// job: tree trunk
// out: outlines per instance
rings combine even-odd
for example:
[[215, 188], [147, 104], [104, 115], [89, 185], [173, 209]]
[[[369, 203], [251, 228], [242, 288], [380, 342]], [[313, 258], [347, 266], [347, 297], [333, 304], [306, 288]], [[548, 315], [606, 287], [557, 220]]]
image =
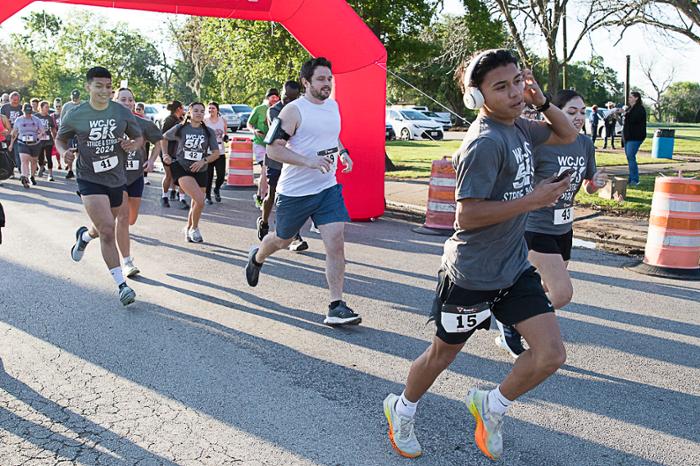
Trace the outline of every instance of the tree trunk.
[[561, 66], [559, 62], [557, 57], [550, 55], [548, 58], [548, 80], [546, 88], [547, 92], [552, 96], [553, 96], [558, 92], [560, 83], [559, 78]]

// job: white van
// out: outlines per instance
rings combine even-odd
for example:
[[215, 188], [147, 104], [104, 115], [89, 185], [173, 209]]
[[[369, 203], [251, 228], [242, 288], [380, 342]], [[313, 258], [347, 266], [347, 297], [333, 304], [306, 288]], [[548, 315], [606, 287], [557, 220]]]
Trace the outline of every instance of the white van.
[[401, 110], [397, 109], [388, 109], [386, 113], [386, 122], [392, 126], [398, 138], [405, 140], [419, 139], [436, 140], [442, 140], [444, 135], [443, 132], [443, 126], [439, 123], [416, 110], [408, 109]]

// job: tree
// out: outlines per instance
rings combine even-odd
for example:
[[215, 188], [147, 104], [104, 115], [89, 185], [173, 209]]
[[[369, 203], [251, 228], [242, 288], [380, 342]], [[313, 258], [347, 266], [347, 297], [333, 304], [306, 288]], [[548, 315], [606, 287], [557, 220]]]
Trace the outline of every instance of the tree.
[[28, 88], [33, 80], [33, 71], [30, 58], [20, 49], [7, 42], [0, 41], [0, 71], [0, 93], [8, 93], [17, 90], [23, 95], [27, 95]]
[[669, 86], [663, 97], [665, 104], [667, 118], [671, 121], [682, 122], [691, 122], [695, 121], [696, 116], [700, 110], [700, 83], [696, 82], [676, 82]]
[[32, 95], [50, 99], [56, 96], [68, 96], [71, 89], [83, 87], [85, 73], [90, 67], [99, 65], [107, 68], [113, 73], [113, 82], [118, 83], [125, 78], [139, 99], [151, 99], [159, 87], [158, 70], [160, 59], [157, 49], [138, 32], [130, 30], [125, 23], [121, 23], [112, 28], [106, 28], [102, 17], [85, 12], [79, 14], [64, 22], [54, 15], [43, 12], [35, 12], [23, 18], [25, 27], [23, 33], [13, 35], [14, 45], [28, 57], [31, 63], [33, 76], [29, 89]]
[[653, 112], [657, 121], [663, 121], [664, 111], [664, 94], [671, 84], [676, 70], [672, 68], [666, 73], [664, 77], [659, 77], [655, 72], [653, 63], [649, 61], [643, 62], [640, 62], [642, 72], [649, 82], [654, 90], [654, 94], [645, 94], [653, 104]]
[[481, 49], [502, 47], [506, 42], [506, 33], [502, 23], [492, 18], [484, 3], [480, 0], [465, 0], [465, 14], [460, 17], [447, 15], [426, 27], [419, 37], [426, 49], [430, 52], [426, 58], [407, 63], [397, 68], [398, 78], [390, 72], [387, 97], [390, 102], [415, 102], [435, 108], [434, 102], [401, 80], [405, 79], [440, 102], [444, 102], [451, 110], [460, 115], [464, 115], [467, 111], [463, 104], [461, 85], [455, 79], [455, 70], [470, 59], [476, 51]]
[[653, 27], [670, 34], [685, 36], [700, 45], [700, 7], [697, 0], [601, 0], [601, 3], [615, 11], [615, 13], [605, 25], [609, 27], [622, 27], [620, 34], [620, 40], [628, 28], [635, 25], [644, 25]]
[[593, 31], [608, 24], [608, 20], [617, 13], [611, 6], [607, 7], [599, 0], [585, 0], [574, 4], [578, 9], [578, 19], [582, 31], [570, 42], [566, 55], [560, 58], [558, 50], [558, 39], [563, 18], [567, 15], [568, 0], [489, 0], [498, 10], [511, 35], [515, 45], [524, 63], [530, 66], [534, 65], [535, 61], [526, 44], [526, 40], [533, 25], [537, 30], [537, 34], [541, 36], [545, 43], [547, 51], [547, 71], [546, 88], [551, 93], [555, 93], [559, 88], [559, 77], [562, 65], [571, 61], [581, 41]]

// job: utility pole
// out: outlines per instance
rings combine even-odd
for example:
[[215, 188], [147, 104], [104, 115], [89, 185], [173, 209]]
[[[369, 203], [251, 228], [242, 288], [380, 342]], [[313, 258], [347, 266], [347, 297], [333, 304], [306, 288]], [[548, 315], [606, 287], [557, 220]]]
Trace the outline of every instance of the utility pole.
[[630, 87], [630, 55], [626, 55], [626, 63], [625, 80], [625, 84], [623, 102], [626, 103], [631, 88]]
[[568, 62], [567, 31], [566, 5], [564, 4], [562, 14], [563, 12], [563, 59], [562, 82], [562, 89], [567, 89], [567, 66]]

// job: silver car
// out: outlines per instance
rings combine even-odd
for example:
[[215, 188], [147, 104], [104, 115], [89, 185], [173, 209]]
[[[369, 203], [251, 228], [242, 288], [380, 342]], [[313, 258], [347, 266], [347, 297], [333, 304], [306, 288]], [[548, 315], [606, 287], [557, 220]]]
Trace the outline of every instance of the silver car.
[[242, 127], [242, 122], [240, 117], [231, 107], [233, 106], [224, 104], [225, 105], [220, 105], [220, 113], [223, 118], [226, 122], [228, 129], [234, 132], [238, 131]]

